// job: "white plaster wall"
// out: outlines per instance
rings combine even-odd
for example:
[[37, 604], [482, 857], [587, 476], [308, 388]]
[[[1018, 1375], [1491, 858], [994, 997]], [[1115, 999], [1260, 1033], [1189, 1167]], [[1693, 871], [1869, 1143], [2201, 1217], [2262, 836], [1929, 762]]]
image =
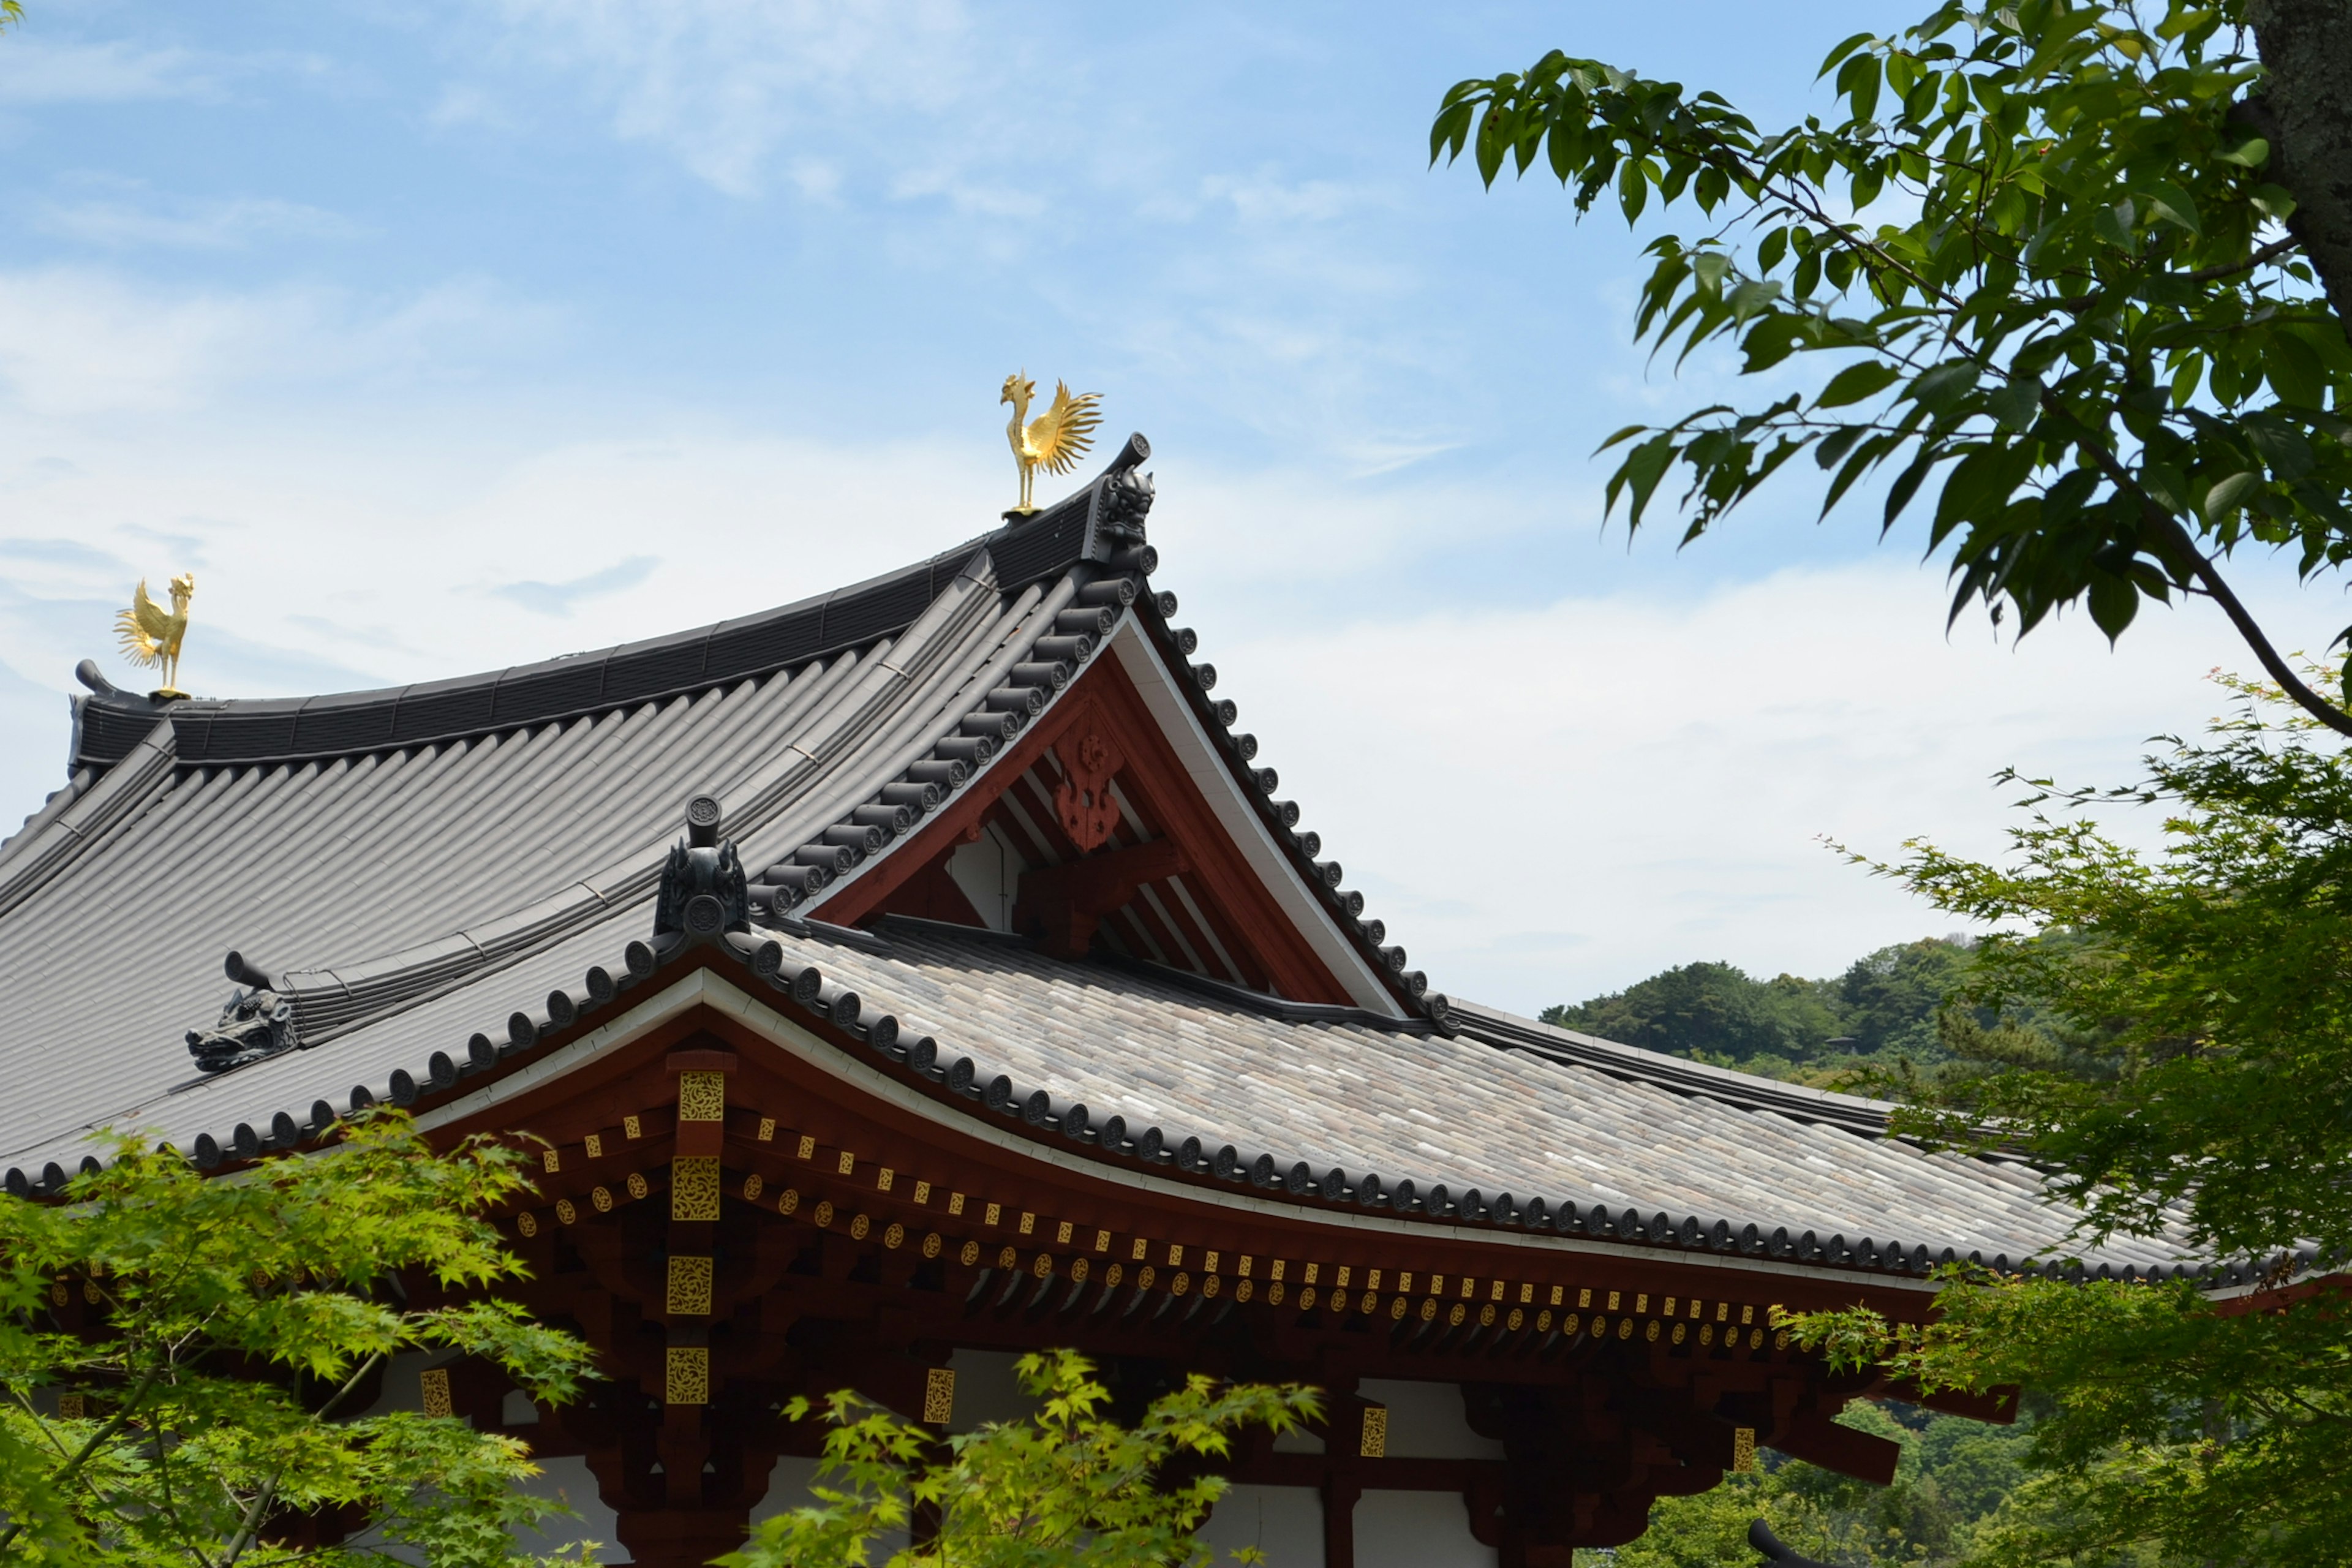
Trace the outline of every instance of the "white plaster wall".
[[358, 1415], [372, 1416], [397, 1411], [415, 1412], [422, 1409], [420, 1373], [428, 1366], [456, 1359], [454, 1352], [412, 1352], [394, 1356], [384, 1365], [378, 1399]]
[[990, 928], [1002, 931], [1011, 931], [1011, 910], [1021, 874], [1029, 868], [1024, 859], [992, 823], [977, 841], [959, 846], [948, 858], [947, 871]]
[[1470, 1533], [1467, 1510], [1460, 1495], [1450, 1491], [1365, 1491], [1358, 1500], [1352, 1517], [1356, 1568], [1496, 1568], [1497, 1552], [1478, 1543]]
[[984, 1424], [1026, 1420], [1035, 1414], [1039, 1405], [1022, 1389], [1014, 1366], [1019, 1358], [1018, 1352], [956, 1349], [946, 1364], [956, 1373], [953, 1405], [947, 1430], [958, 1434], [971, 1432]]
[[[572, 1510], [572, 1515], [549, 1518], [542, 1532], [519, 1531], [515, 1537], [518, 1551], [549, 1554], [582, 1541], [599, 1542], [595, 1561], [607, 1564], [629, 1563], [633, 1558], [618, 1540], [615, 1513], [602, 1500], [595, 1478], [582, 1457], [533, 1457], [542, 1472], [519, 1488], [524, 1493], [563, 1503]], [[404, 1352], [387, 1362], [378, 1399], [363, 1414], [370, 1415], [422, 1409], [421, 1371], [457, 1359], [453, 1352]], [[504, 1399], [502, 1417], [509, 1426], [537, 1425], [541, 1415], [527, 1395], [511, 1390]]]
[[814, 1458], [786, 1456], [778, 1458], [772, 1470], [766, 1492], [751, 1511], [751, 1522], [754, 1530], [766, 1520], [789, 1510], [803, 1506], [814, 1500], [807, 1489], [816, 1472], [819, 1461]]
[[[778, 1514], [815, 1502], [808, 1489], [816, 1478], [819, 1459], [787, 1456], [780, 1458], [772, 1470], [766, 1493], [751, 1512], [751, 1521], [755, 1531], [762, 1521]], [[901, 1531], [880, 1536], [869, 1551], [868, 1562], [879, 1565], [910, 1542], [907, 1531]]]
[[1477, 1436], [1468, 1426], [1459, 1387], [1454, 1384], [1389, 1380], [1364, 1380], [1359, 1387], [1362, 1399], [1387, 1406], [1389, 1415], [1385, 1453], [1397, 1458], [1498, 1459], [1505, 1456], [1500, 1442]]
[[1219, 1501], [1197, 1539], [1214, 1549], [1219, 1568], [1230, 1563], [1234, 1551], [1253, 1546], [1263, 1552], [1269, 1568], [1323, 1568], [1322, 1505], [1317, 1489], [1236, 1485]]
[[520, 1489], [527, 1494], [562, 1502], [571, 1508], [574, 1517], [556, 1516], [544, 1521], [541, 1532], [518, 1531], [515, 1537], [518, 1551], [533, 1553], [552, 1553], [584, 1540], [600, 1542], [594, 1560], [604, 1564], [633, 1563], [633, 1557], [619, 1542], [615, 1514], [601, 1499], [596, 1479], [583, 1458], [574, 1456], [537, 1458], [542, 1473]]

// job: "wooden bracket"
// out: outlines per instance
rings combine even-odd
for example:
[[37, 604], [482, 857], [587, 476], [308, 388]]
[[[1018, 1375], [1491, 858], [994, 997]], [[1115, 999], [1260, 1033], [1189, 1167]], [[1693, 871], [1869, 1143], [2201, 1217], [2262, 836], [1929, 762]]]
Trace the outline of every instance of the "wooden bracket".
[[1838, 1424], [1815, 1413], [1806, 1412], [1796, 1415], [1770, 1435], [1768, 1445], [1782, 1452], [1842, 1475], [1882, 1486], [1891, 1484], [1902, 1450], [1895, 1442]]
[[1016, 928], [1042, 927], [1045, 951], [1070, 960], [1086, 956], [1100, 918], [1126, 904], [1144, 884], [1184, 873], [1191, 864], [1181, 847], [1167, 838], [1130, 847], [1091, 855], [1066, 864], [1029, 870], [1020, 879], [1014, 914]]

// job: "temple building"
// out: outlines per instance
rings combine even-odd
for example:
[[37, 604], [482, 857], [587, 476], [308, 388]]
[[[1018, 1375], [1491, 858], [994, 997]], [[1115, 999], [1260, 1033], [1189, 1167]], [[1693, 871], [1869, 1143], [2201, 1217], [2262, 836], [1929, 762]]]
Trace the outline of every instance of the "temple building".
[[[1184, 1372], [1316, 1384], [1329, 1398], [1323, 1427], [1240, 1452], [1208, 1538], [1264, 1546], [1276, 1568], [1569, 1568], [1571, 1548], [1632, 1540], [1657, 1498], [1706, 1490], [1763, 1447], [1885, 1482], [1897, 1448], [1833, 1419], [1849, 1401], [1906, 1392], [1826, 1368], [1771, 1326], [1771, 1309], [1866, 1304], [1914, 1322], [1932, 1308], [1931, 1266], [1957, 1257], [2016, 1267], [2062, 1244], [2071, 1219], [2022, 1163], [1930, 1152], [1889, 1132], [1885, 1106], [1645, 1053], [1444, 994], [1358, 893], [1202, 658], [1145, 530], [1153, 495], [1139, 437], [1078, 492], [906, 569], [732, 622], [462, 679], [273, 701], [133, 695], [83, 665], [67, 785], [0, 848], [0, 961], [13, 984], [0, 1044], [0, 1167], [18, 1197], [53, 1197], [102, 1127], [132, 1127], [216, 1172], [321, 1142], [352, 1108], [396, 1103], [437, 1139], [484, 1131], [541, 1139], [537, 1194], [497, 1220], [532, 1271], [519, 1298], [593, 1342], [607, 1375], [570, 1408], [539, 1408], [477, 1363], [403, 1363], [382, 1392], [525, 1436], [613, 1555], [662, 1567], [704, 1563], [799, 1494], [822, 1433], [778, 1414], [789, 1396], [852, 1387], [946, 1430], [1013, 1412], [1009, 1358], [1054, 1345], [1087, 1352], [1130, 1409]], [[2085, 1263], [2147, 1275], [2179, 1267], [2162, 1243], [2120, 1240]], [[171, 907], [134, 916], [123, 900], [166, 866]], [[1427, 827], [1452, 852], [1478, 841], [1452, 820]], [[1396, 744], [1425, 741], [1429, 717], [1400, 715]], [[2000, 1420], [2001, 1400], [1928, 1402]]]

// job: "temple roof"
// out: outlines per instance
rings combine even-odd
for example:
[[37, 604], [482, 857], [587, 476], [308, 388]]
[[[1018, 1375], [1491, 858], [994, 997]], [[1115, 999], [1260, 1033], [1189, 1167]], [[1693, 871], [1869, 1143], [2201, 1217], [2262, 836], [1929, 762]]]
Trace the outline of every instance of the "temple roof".
[[[1042, 513], [862, 585], [691, 633], [461, 680], [311, 700], [152, 703], [94, 687], [78, 707], [72, 782], [0, 850], [0, 964], [16, 981], [0, 1045], [0, 1160], [14, 1191], [52, 1187], [105, 1125], [170, 1141], [209, 1164], [302, 1142], [354, 1103], [432, 1103], [479, 1078], [520, 1070], [667, 984], [676, 948], [648, 949], [662, 869], [689, 796], [717, 801], [751, 884], [751, 927], [709, 942], [703, 960], [868, 1050], [856, 1070], [906, 1076], [973, 1110], [1181, 1181], [1249, 1181], [1309, 1205], [1382, 1204], [1446, 1225], [1540, 1225], [1611, 1240], [1916, 1272], [1946, 1249], [2018, 1260], [2060, 1247], [2074, 1215], [2043, 1201], [2042, 1176], [2013, 1162], [1930, 1153], [1887, 1132], [1885, 1106], [1681, 1062], [1446, 999], [1411, 969], [1278, 788], [1156, 584], [1139, 437], [1100, 479]], [[1070, 949], [982, 909], [960, 855], [992, 833], [1036, 880], [1127, 867]], [[198, 1071], [185, 1037], [218, 1016], [229, 970], [286, 1001], [289, 1049], [220, 1073]], [[1051, 803], [1085, 773], [1067, 752], [1080, 731], [1128, 756], [1106, 835], [1056, 829]], [[2145, 1269], [2180, 1258], [2176, 1238], [2113, 1244], [2095, 1258]]]

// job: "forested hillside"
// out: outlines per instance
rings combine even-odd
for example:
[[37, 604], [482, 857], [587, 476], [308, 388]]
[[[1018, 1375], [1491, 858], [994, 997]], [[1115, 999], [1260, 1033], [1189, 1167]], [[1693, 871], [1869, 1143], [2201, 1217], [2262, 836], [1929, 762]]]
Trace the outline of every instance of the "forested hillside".
[[[2048, 1036], [1967, 1009], [1944, 1023], [1943, 1005], [1973, 964], [1973, 943], [1962, 937], [1894, 944], [1864, 956], [1834, 978], [1753, 977], [1729, 963], [1698, 962], [1665, 971], [1611, 994], [1543, 1010], [1543, 1021], [1659, 1051], [1779, 1079], [1869, 1091], [1916, 1073], [1930, 1079], [1968, 1071], [1984, 1057], [2054, 1049]], [[1751, 1519], [1767, 1517], [1788, 1543], [1825, 1562], [1935, 1568], [1996, 1547], [2021, 1506], [2031, 1507], [2024, 1458], [2034, 1426], [2031, 1418], [2006, 1428], [1896, 1404], [1853, 1405], [1840, 1420], [1903, 1443], [1904, 1456], [1894, 1486], [1880, 1489], [1772, 1454], [1759, 1469], [1700, 1496], [1661, 1499], [1639, 1541], [1611, 1552], [1579, 1551], [1579, 1568], [1716, 1568], [1758, 1561], [1745, 1536]]]
[[[1947, 1061], [1950, 1054], [1939, 1033], [1938, 1014], [1946, 996], [1964, 977], [1972, 961], [1972, 942], [1956, 936], [1888, 946], [1863, 957], [1833, 979], [1755, 978], [1729, 963], [1700, 962], [1664, 971], [1612, 994], [1543, 1010], [1541, 1020], [1616, 1041], [1766, 1076], [1823, 1084], [1871, 1068], [1895, 1070], [1904, 1058], [1922, 1068]], [[1968, 1024], [1989, 1025], [1992, 1020], [1969, 1017]]]

